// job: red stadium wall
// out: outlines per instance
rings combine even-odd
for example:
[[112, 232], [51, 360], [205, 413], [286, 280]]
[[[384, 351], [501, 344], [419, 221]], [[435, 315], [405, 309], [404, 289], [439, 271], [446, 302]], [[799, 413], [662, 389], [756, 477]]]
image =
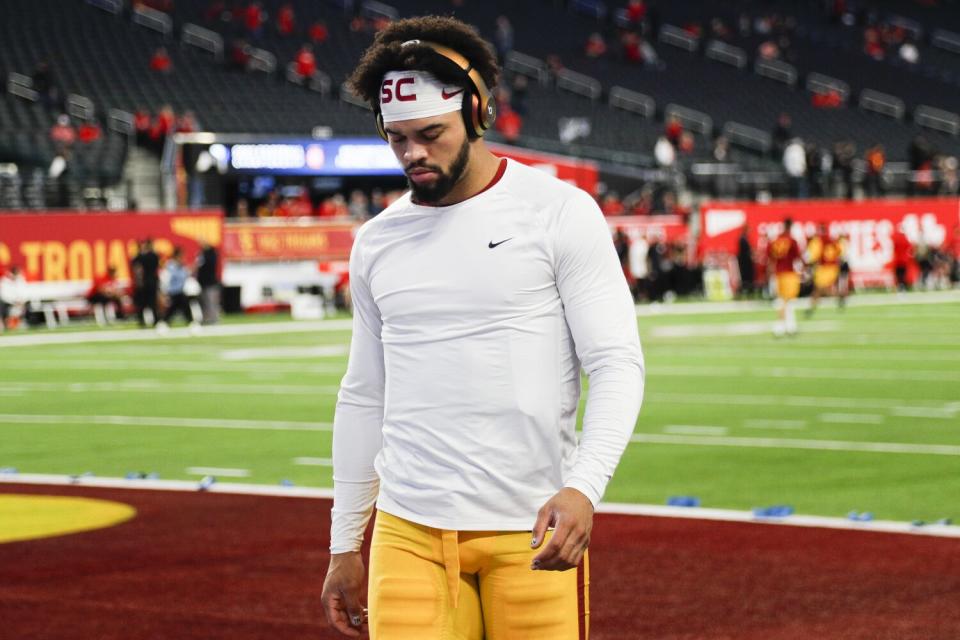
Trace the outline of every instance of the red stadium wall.
[[20, 265], [29, 281], [55, 281], [88, 280], [105, 273], [109, 266], [116, 266], [120, 280], [129, 280], [129, 263], [137, 252], [138, 241], [147, 237], [153, 238], [156, 251], [162, 255], [170, 255], [174, 246], [182, 246], [187, 264], [192, 264], [203, 240], [218, 248], [223, 242], [223, 217], [220, 211], [197, 212], [133, 213], [65, 213], [39, 212], [27, 214], [0, 214], [0, 271], [13, 264]]
[[609, 216], [606, 220], [612, 232], [622, 228], [632, 242], [641, 239], [649, 241], [655, 238], [668, 243], [688, 240], [689, 228], [681, 216], [671, 215], [662, 215], [658, 216]]
[[491, 143], [487, 145], [493, 153], [501, 157], [507, 157], [527, 165], [535, 167], [545, 171], [555, 177], [575, 185], [596, 197], [599, 178], [599, 170], [597, 164], [591, 161], [579, 159], [568, 156], [550, 154], [523, 148]]
[[955, 241], [957, 228], [960, 224], [960, 200], [954, 198], [928, 199], [869, 200], [857, 202], [827, 200], [787, 201], [764, 204], [741, 202], [705, 203], [701, 208], [700, 251], [704, 254], [736, 254], [739, 235], [744, 224], [748, 225], [750, 242], [764, 256], [767, 241], [781, 232], [783, 219], [790, 217], [795, 221], [794, 235], [803, 249], [807, 239], [814, 234], [819, 223], [827, 223], [831, 234], [836, 237], [843, 233], [849, 235], [848, 258], [854, 283], [864, 286], [887, 285], [893, 281], [889, 266], [893, 257], [891, 235], [898, 226], [902, 226], [907, 237], [915, 244], [921, 241], [932, 247], [950, 246]]

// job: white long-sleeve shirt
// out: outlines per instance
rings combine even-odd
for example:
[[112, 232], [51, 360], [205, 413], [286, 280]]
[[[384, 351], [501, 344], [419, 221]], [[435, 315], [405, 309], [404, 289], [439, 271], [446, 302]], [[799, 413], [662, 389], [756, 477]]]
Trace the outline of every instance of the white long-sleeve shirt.
[[[379, 509], [429, 527], [462, 530], [531, 530], [540, 507], [562, 487], [576, 488], [597, 505], [633, 430], [643, 395], [644, 369], [633, 304], [604, 218], [590, 195], [542, 172], [510, 160], [502, 177], [486, 190], [454, 206], [417, 206], [407, 194], [360, 229], [351, 254], [350, 275], [354, 314], [350, 360], [337, 403], [333, 434], [334, 490], [331, 543], [332, 553], [358, 550], [375, 501]], [[590, 389], [579, 446], [575, 430], [583, 367], [589, 377]]]

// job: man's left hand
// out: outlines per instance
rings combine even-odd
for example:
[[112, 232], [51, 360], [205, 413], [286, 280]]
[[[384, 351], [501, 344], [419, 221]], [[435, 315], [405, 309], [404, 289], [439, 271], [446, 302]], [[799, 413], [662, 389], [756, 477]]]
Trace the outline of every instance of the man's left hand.
[[532, 570], [549, 570], [564, 571], [579, 565], [589, 544], [594, 510], [592, 503], [583, 493], [571, 488], [563, 488], [540, 508], [534, 527], [531, 547], [538, 548], [542, 545], [549, 527], [554, 527], [554, 532], [550, 541], [533, 560], [531, 566]]

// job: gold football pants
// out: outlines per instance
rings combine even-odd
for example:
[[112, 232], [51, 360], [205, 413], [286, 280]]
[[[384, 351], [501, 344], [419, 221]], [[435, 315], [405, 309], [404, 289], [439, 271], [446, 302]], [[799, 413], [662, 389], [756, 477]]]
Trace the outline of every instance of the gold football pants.
[[370, 640], [586, 640], [588, 627], [588, 560], [586, 555], [581, 568], [560, 572], [531, 570], [531, 561], [541, 551], [530, 547], [531, 532], [452, 531], [430, 528], [378, 511], [371, 546], [368, 602]]

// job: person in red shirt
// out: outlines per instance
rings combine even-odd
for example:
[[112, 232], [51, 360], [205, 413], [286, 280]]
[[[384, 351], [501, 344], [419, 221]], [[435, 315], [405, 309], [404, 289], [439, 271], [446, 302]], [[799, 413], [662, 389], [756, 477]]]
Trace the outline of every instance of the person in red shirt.
[[902, 227], [898, 226], [891, 237], [893, 253], [893, 259], [891, 263], [893, 270], [895, 284], [898, 291], [904, 291], [910, 289], [910, 283], [908, 279], [908, 273], [914, 258], [914, 247], [903, 231]]
[[643, 56], [640, 37], [636, 33], [628, 32], [622, 37], [622, 46], [624, 59], [628, 62], [633, 63], [643, 63]]
[[175, 113], [170, 105], [163, 105], [156, 115], [151, 128], [151, 136], [155, 138], [158, 136], [162, 137], [173, 131], [175, 125], [176, 119]]
[[92, 120], [87, 120], [81, 124], [78, 130], [78, 138], [82, 144], [87, 144], [99, 140], [102, 136], [102, 129], [96, 121]]
[[639, 24], [646, 15], [647, 9], [645, 2], [642, 0], [630, 0], [625, 8], [625, 12], [628, 22], [635, 26]]
[[137, 143], [141, 145], [146, 145], [149, 140], [149, 135], [151, 128], [151, 116], [148, 110], [143, 109], [139, 109], [134, 113], [133, 122]]
[[607, 50], [607, 46], [602, 35], [598, 32], [593, 32], [589, 37], [585, 46], [585, 56], [592, 58], [597, 58], [603, 56]]
[[323, 44], [327, 39], [329, 34], [328, 29], [325, 23], [321, 21], [314, 22], [309, 29], [308, 34], [311, 41], [315, 44]]
[[191, 133], [197, 130], [196, 120], [192, 111], [186, 111], [176, 120], [175, 129], [177, 133]]
[[518, 138], [522, 129], [523, 121], [522, 117], [507, 104], [502, 108], [498, 108], [498, 116], [495, 125], [496, 130], [502, 135], [507, 142], [515, 142]]
[[71, 124], [69, 116], [65, 114], [61, 114], [51, 128], [49, 134], [51, 140], [59, 151], [70, 147], [75, 143], [77, 137], [77, 133]]
[[277, 30], [280, 35], [287, 36], [291, 35], [295, 29], [295, 16], [292, 4], [288, 3], [282, 6], [279, 11], [277, 17]]
[[671, 116], [666, 124], [665, 131], [666, 137], [675, 148], [679, 145], [680, 139], [684, 131], [683, 125], [676, 116]]
[[248, 32], [253, 38], [258, 39], [261, 35], [264, 18], [261, 2], [252, 2], [247, 7], [243, 14], [244, 24]]
[[778, 314], [778, 319], [773, 328], [775, 337], [781, 337], [786, 334], [793, 335], [797, 330], [797, 324], [791, 302], [798, 297], [800, 286], [800, 276], [796, 267], [797, 263], [802, 261], [801, 253], [797, 241], [791, 236], [792, 219], [788, 218], [784, 220], [784, 230], [779, 236], [769, 243], [767, 250], [767, 264], [768, 274], [774, 281], [776, 292], [776, 300], [775, 304]]
[[247, 71], [251, 58], [251, 47], [244, 39], [237, 39], [231, 43], [229, 50], [229, 61], [228, 68], [237, 71]]
[[815, 311], [820, 297], [831, 294], [838, 281], [840, 270], [840, 265], [843, 254], [843, 248], [839, 241], [831, 236], [825, 223], [820, 223], [817, 235], [810, 240], [807, 247], [808, 259], [810, 263], [814, 265], [814, 287], [811, 299], [811, 303], [806, 315], [810, 317]]
[[304, 44], [299, 51], [295, 59], [296, 69], [297, 75], [302, 79], [307, 80], [313, 76], [317, 69], [316, 61], [311, 44]]
[[165, 104], [158, 113], [149, 132], [149, 145], [158, 151], [162, 150], [164, 144], [167, 136], [175, 130], [176, 116], [171, 106]]
[[874, 27], [868, 27], [864, 33], [864, 52], [876, 60], [881, 60], [885, 57], [886, 51], [878, 30]]
[[172, 61], [165, 47], [158, 47], [152, 55], [150, 62], [150, 66], [151, 70], [161, 73], [168, 73], [172, 72]]
[[112, 266], [108, 268], [107, 272], [94, 278], [86, 297], [89, 304], [94, 308], [98, 305], [106, 306], [113, 306], [116, 319], [124, 319], [122, 295], [122, 290], [117, 281], [116, 276], [117, 272], [116, 268]]
[[617, 193], [613, 192], [607, 192], [603, 197], [600, 204], [601, 210], [604, 216], [619, 216], [624, 214], [625, 210], [624, 206]]
[[812, 95], [811, 102], [814, 107], [821, 108], [838, 108], [843, 106], [843, 99], [839, 92], [832, 90], [822, 92], [814, 92]]

